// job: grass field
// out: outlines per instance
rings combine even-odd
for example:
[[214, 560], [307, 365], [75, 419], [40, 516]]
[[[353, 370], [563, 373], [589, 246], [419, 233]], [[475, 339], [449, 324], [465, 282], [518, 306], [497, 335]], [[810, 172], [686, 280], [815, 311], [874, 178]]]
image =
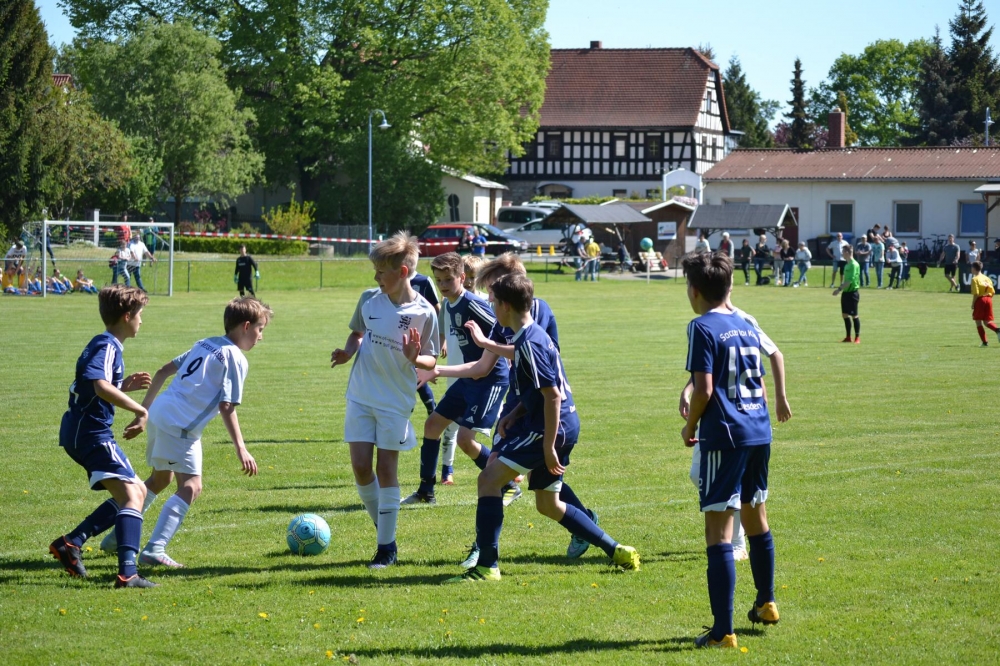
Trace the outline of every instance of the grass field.
[[[776, 544], [780, 625], [753, 632], [744, 616], [754, 596], [748, 563], [737, 564], [736, 627], [743, 653], [695, 653], [690, 641], [709, 620], [702, 522], [688, 472], [690, 453], [681, 445], [677, 395], [685, 380], [685, 325], [692, 317], [683, 288], [674, 281], [573, 283], [570, 276], [537, 276], [537, 293], [550, 303], [559, 321], [564, 361], [582, 419], [582, 436], [567, 478], [614, 538], [639, 548], [644, 562], [640, 573], [615, 573], [595, 548], [578, 562], [564, 559], [568, 533], [536, 513], [528, 497], [506, 511], [499, 585], [439, 586], [457, 567], [475, 526], [475, 468], [459, 452], [456, 486], [440, 491], [437, 508], [404, 510], [399, 520], [400, 566], [375, 574], [363, 566], [374, 550], [374, 533], [357, 497], [342, 436], [346, 369], [329, 369], [329, 351], [343, 343], [359, 289], [372, 283], [367, 264], [348, 261], [331, 269], [335, 287], [277, 291], [261, 282], [261, 294], [277, 315], [252, 353], [240, 423], [262, 470], [256, 479], [242, 477], [222, 424], [216, 419], [205, 432], [205, 493], [194, 505], [169, 552], [188, 567], [176, 572], [146, 572], [162, 586], [141, 593], [110, 590], [116, 559], [97, 551], [84, 553], [91, 578], [72, 581], [45, 552], [52, 538], [69, 530], [106, 495], [87, 491], [84, 473], [56, 445], [76, 357], [101, 326], [94, 297], [0, 298], [5, 334], [0, 351], [0, 439], [5, 463], [0, 478], [0, 642], [4, 663], [317, 663], [332, 660], [475, 663], [745, 663], [749, 664], [996, 663], [998, 576], [993, 498], [1000, 493], [996, 472], [1000, 435], [994, 410], [998, 346], [979, 350], [967, 296], [947, 294], [939, 271], [913, 286], [938, 291], [862, 292], [863, 345], [844, 345], [838, 302], [826, 289], [735, 288], [734, 302], [754, 314], [785, 354], [793, 420], [776, 426], [768, 507]], [[154, 299], [144, 313], [142, 331], [125, 346], [126, 369], [153, 371], [201, 337], [218, 334], [230, 285], [222, 278], [220, 289]], [[330, 522], [334, 541], [326, 554], [308, 560], [287, 554], [283, 532], [292, 515], [309, 510]], [[418, 457], [415, 451], [400, 458], [404, 495], [416, 486]], [[143, 477], [145, 439], [122, 444]], [[163, 501], [162, 497], [147, 516], [146, 536]]]

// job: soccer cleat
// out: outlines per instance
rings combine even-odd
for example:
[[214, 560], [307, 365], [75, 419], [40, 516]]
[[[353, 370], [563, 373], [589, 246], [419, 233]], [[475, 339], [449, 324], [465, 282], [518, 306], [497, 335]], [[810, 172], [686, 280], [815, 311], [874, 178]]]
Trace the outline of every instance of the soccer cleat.
[[161, 566], [175, 569], [184, 567], [184, 565], [175, 561], [162, 550], [156, 551], [150, 551], [144, 550], [139, 553], [138, 559], [139, 563], [150, 566]]
[[397, 551], [393, 550], [384, 550], [380, 548], [376, 552], [371, 561], [367, 566], [370, 569], [384, 569], [392, 565], [396, 565], [398, 563], [397, 558]]
[[750, 285], [749, 281], [746, 281], [745, 284], [745, 286], [749, 286]]
[[114, 528], [112, 528], [102, 540], [99, 546], [100, 550], [104, 552], [115, 554], [117, 553], [117, 541]]
[[614, 565], [618, 566], [626, 570], [633, 570], [638, 571], [640, 568], [640, 556], [634, 547], [626, 546], [619, 544], [615, 549], [612, 559]]
[[50, 544], [49, 551], [55, 559], [59, 560], [67, 572], [70, 576], [83, 578], [87, 577], [87, 572], [80, 558], [80, 549], [66, 540], [64, 536], [60, 536]]
[[495, 582], [501, 580], [501, 575], [498, 567], [488, 567], [474, 566], [466, 571], [461, 575], [446, 579], [443, 584], [465, 583], [472, 582]]
[[[591, 544], [585, 540], [575, 535], [572, 535], [567, 551], [567, 558], [574, 559], [582, 557], [587, 551]], [[598, 515], [595, 511], [587, 509], [588, 513], [595, 526], [598, 524]]]
[[747, 615], [752, 624], [761, 623], [767, 625], [777, 624], [779, 621], [779, 614], [775, 601], [765, 603], [763, 606], [756, 606], [756, 604], [749, 610]]
[[421, 491], [422, 490], [418, 490], [400, 502], [401, 505], [412, 505], [423, 504], [436, 505], [436, 500], [434, 494]]
[[856, 336], [853, 342], [855, 344], [859, 344], [861, 343], [860, 336]]
[[476, 567], [478, 563], [480, 554], [480, 550], [477, 543], [473, 542], [465, 559], [459, 564], [462, 568], [467, 570]]
[[988, 342], [982, 342], [980, 346], [982, 348], [989, 347]]
[[441, 484], [449, 486], [454, 484], [454, 474], [447, 474], [442, 476]]
[[795, 288], [797, 288], [801, 285], [797, 282], [792, 285], [794, 289]]
[[503, 489], [502, 498], [504, 508], [508, 506], [521, 497], [523, 493], [519, 485], [514, 484], [510, 484]]
[[842, 343], [851, 343], [852, 341], [851, 337], [849, 335], [842, 340]]
[[733, 558], [735, 562], [744, 561], [748, 560], [749, 556], [748, 551], [744, 548], [733, 548]]
[[135, 574], [128, 578], [125, 578], [120, 574], [116, 576], [114, 587], [115, 589], [124, 588], [149, 588], [156, 587], [159, 585], [137, 574]]
[[711, 638], [711, 627], [704, 627], [704, 633], [695, 639], [695, 648], [734, 648], [738, 647], [737, 638], [735, 634], [727, 634], [721, 639], [717, 641]]
[[998, 339], [999, 342], [1000, 340], [1000, 330], [999, 328], [996, 332]]

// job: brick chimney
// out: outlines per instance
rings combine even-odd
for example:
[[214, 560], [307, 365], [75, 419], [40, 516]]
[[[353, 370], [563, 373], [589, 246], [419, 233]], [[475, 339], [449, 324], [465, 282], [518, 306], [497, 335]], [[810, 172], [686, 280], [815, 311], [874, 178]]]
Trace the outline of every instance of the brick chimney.
[[602, 42], [600, 41], [591, 41], [590, 44], [590, 49], [594, 50], [603, 48], [602, 47]]
[[830, 148], [845, 148], [845, 140], [846, 115], [838, 109], [829, 113], [828, 120], [829, 137], [827, 147]]

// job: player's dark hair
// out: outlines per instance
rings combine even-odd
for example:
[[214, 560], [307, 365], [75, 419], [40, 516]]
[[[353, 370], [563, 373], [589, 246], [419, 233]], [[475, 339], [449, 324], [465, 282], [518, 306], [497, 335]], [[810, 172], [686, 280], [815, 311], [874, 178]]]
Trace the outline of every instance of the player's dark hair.
[[463, 274], [464, 272], [464, 264], [462, 256], [455, 252], [449, 252], [435, 257], [431, 262], [431, 270], [436, 271], [446, 272], [453, 278]]
[[508, 304], [516, 311], [520, 313], [529, 312], [534, 299], [532, 281], [525, 276], [516, 273], [500, 276], [492, 285], [493, 298], [495, 302]]
[[709, 302], [714, 304], [724, 302], [731, 285], [733, 269], [732, 260], [724, 253], [690, 253], [683, 258], [682, 265], [688, 282]]
[[844, 254], [849, 254], [853, 255], [854, 250], [853, 249], [850, 245], [845, 245], [842, 250]]
[[129, 287], [122, 285], [111, 285], [101, 289], [98, 294], [98, 300], [100, 316], [105, 325], [109, 327], [117, 323], [126, 314], [135, 317], [148, 303], [148, 297], [146, 293], [137, 287]]
[[971, 268], [979, 272], [982, 272], [983, 266], [983, 265], [981, 261], [975, 261], [971, 264]]
[[228, 303], [224, 312], [224, 325], [226, 333], [246, 322], [253, 324], [263, 321], [270, 321], [274, 313], [268, 305], [253, 297], [236, 297]]

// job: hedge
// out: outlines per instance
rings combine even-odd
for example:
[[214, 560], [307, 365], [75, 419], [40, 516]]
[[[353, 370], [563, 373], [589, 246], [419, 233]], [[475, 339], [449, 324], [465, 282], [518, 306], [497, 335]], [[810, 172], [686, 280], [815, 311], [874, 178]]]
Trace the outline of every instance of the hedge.
[[175, 239], [177, 251], [225, 254], [238, 254], [240, 246], [245, 244], [250, 255], [308, 255], [309, 245], [306, 241], [294, 241], [265, 239], [243, 238], [209, 237], [190, 237], [180, 236]]

